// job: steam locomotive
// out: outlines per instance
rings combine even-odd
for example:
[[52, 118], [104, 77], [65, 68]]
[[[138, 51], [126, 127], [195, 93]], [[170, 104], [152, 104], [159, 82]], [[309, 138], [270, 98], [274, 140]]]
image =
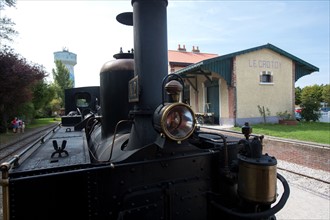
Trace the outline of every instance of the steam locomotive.
[[[190, 106], [182, 102], [184, 95], [184, 79], [175, 74], [167, 74], [167, 38], [166, 15], [167, 0], [132, 0], [133, 12], [126, 12], [118, 15], [117, 19], [120, 23], [134, 26], [134, 51], [114, 55], [115, 59], [104, 64], [100, 72], [100, 87], [85, 87], [66, 90], [66, 116], [63, 116], [61, 126], [39, 146], [16, 156], [2, 165], [3, 211], [4, 219], [112, 219], [120, 220], [137, 219], [263, 219], [276, 219], [275, 214], [283, 208], [289, 196], [289, 187], [287, 181], [276, 170], [276, 158], [262, 152], [262, 137], [250, 137], [251, 129], [247, 124], [242, 129], [244, 136], [239, 140], [230, 140], [222, 134], [206, 132], [198, 128], [194, 111]], [[277, 181], [283, 185], [284, 192], [278, 200]]]

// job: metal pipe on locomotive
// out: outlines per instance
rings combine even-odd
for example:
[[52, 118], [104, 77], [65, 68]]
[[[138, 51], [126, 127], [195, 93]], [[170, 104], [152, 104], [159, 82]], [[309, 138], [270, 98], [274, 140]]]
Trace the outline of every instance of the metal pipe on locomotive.
[[[134, 52], [115, 54], [116, 60], [105, 63], [100, 72], [100, 98], [89, 88], [78, 88], [70, 93], [75, 101], [83, 99], [85, 104], [81, 106], [76, 106], [83, 115], [77, 116], [67, 116], [62, 118], [62, 126], [50, 138], [27, 154], [16, 156], [11, 160], [1, 165], [2, 175], [4, 219], [144, 219], [274, 219], [277, 212], [283, 208], [289, 196], [289, 187], [286, 181], [276, 170], [277, 159], [262, 152], [262, 137], [250, 137], [251, 129], [247, 124], [242, 129], [246, 139], [230, 141], [223, 134], [204, 132], [197, 128], [195, 114], [190, 106], [182, 102], [184, 81], [180, 76], [173, 74], [167, 75], [167, 35], [166, 14], [167, 0], [132, 0], [133, 13], [124, 13], [117, 16], [117, 21], [134, 27]], [[96, 99], [100, 99], [101, 115], [93, 108], [87, 115], [83, 111], [95, 106]], [[282, 183], [284, 190], [281, 198], [277, 201], [277, 179]], [[62, 141], [61, 147], [57, 146]]]

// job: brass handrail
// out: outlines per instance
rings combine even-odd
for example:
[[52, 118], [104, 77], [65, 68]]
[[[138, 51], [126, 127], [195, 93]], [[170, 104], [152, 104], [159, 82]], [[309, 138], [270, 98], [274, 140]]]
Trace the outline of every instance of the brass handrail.
[[0, 181], [0, 183], [2, 186], [2, 192], [3, 196], [2, 200], [3, 216], [3, 220], [9, 220], [9, 170], [11, 165], [7, 162], [0, 164], [0, 169], [2, 173], [2, 177]]

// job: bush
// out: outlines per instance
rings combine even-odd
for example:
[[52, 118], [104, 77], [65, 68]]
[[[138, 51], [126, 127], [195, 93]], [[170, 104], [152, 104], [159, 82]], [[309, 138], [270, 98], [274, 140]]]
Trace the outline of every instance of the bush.
[[320, 113], [318, 111], [318, 107], [314, 108], [316, 107], [305, 105], [303, 109], [301, 111], [301, 117], [306, 121], [318, 121], [320, 117]]
[[314, 121], [314, 122], [319, 120], [320, 116], [319, 109], [320, 106], [318, 102], [312, 101], [308, 101], [310, 102], [305, 102], [301, 105], [302, 109], [301, 114], [302, 118], [307, 121]]
[[320, 115], [319, 113], [320, 103], [322, 100], [321, 95], [322, 97], [322, 87], [317, 85], [313, 85], [315, 86], [308, 86], [303, 89], [301, 95], [301, 105], [302, 109], [301, 116], [307, 121], [316, 121], [319, 119]]
[[286, 110], [287, 111], [282, 112], [278, 112], [276, 113], [280, 120], [294, 120], [294, 119], [290, 113]]

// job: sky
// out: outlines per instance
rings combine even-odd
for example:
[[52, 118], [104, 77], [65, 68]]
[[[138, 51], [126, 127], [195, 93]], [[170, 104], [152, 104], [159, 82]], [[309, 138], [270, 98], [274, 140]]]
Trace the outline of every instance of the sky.
[[[209, 1], [169, 0], [167, 10], [167, 21], [168, 49], [173, 50], [178, 49], [178, 44], [185, 45], [188, 52], [194, 46], [198, 46], [201, 52], [223, 55], [263, 45], [269, 43], [319, 68], [319, 71], [303, 77], [296, 82], [295, 86], [301, 88], [312, 85], [330, 84], [329, 71], [329, 34], [330, 8], [328, 0], [320, 1], [225, 1], [218, 0]], [[106, 62], [114, 60], [113, 55], [119, 52], [121, 46], [125, 52], [133, 48], [133, 27], [120, 24], [116, 20], [116, 16], [121, 13], [134, 11], [130, 0], [102, 0], [46, 1], [18, 0], [15, 8], [5, 8], [0, 15], [10, 17], [16, 24], [14, 28], [19, 32], [13, 43], [6, 43], [15, 49], [15, 51], [31, 62], [43, 65], [49, 74], [49, 81], [52, 81], [52, 70], [55, 66], [54, 61], [54, 52], [61, 51], [64, 47], [77, 55], [77, 64], [74, 68], [76, 87], [101, 85], [99, 74], [102, 67]]]

